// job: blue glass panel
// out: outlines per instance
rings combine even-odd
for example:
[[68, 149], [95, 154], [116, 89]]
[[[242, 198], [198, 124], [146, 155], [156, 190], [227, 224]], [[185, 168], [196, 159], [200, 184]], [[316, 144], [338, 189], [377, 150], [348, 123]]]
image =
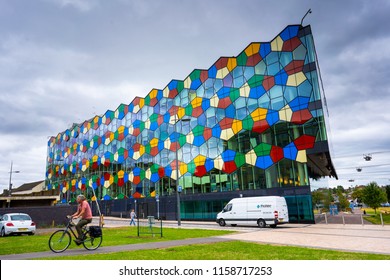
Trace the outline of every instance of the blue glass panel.
[[218, 120], [219, 121], [220, 121], [225, 118], [225, 113], [224, 109], [218, 108], [216, 108], [216, 116]]
[[248, 115], [248, 111], [247, 111], [246, 107], [238, 109], [237, 108], [236, 117], [237, 119], [242, 120]]
[[274, 63], [272, 64], [267, 66], [267, 75], [272, 76], [276, 75], [281, 69], [280, 64], [278, 63]]
[[252, 98], [257, 99], [264, 95], [266, 91], [265, 90], [263, 86], [257, 86], [259, 87], [251, 88], [249, 94], [249, 98]]
[[279, 61], [279, 57], [278, 52], [271, 52], [265, 57], [265, 61], [267, 65], [268, 66], [274, 63], [277, 63]]
[[216, 123], [217, 125], [217, 119], [214, 115], [214, 117], [208, 117], [207, 119], [206, 126], [210, 128], [213, 127]]
[[219, 90], [218, 90], [217, 94], [220, 99], [227, 97], [231, 96], [230, 95], [230, 88], [228, 87], [223, 87]]
[[216, 66], [214, 64], [208, 71], [208, 77], [211, 78], [216, 78], [217, 70]]
[[217, 91], [223, 87], [223, 81], [220, 79], [216, 79], [214, 85], [214, 90]]
[[224, 151], [221, 155], [221, 156], [224, 162], [233, 161], [234, 161], [236, 154], [236, 152], [232, 150], [228, 150]]
[[177, 88], [178, 82], [177, 80], [172, 80], [168, 85], [169, 90], [173, 90], [173, 89]]
[[301, 45], [293, 51], [293, 59], [296, 60], [305, 60], [307, 51], [304, 45]]
[[198, 123], [197, 124], [204, 126], [206, 125], [206, 123], [207, 119], [205, 114], [202, 114], [194, 121]]
[[269, 91], [271, 100], [272, 99], [278, 98], [282, 96], [283, 96], [283, 87], [281, 86], [276, 86], [272, 87]]
[[260, 54], [262, 58], [265, 58], [271, 51], [271, 47], [270, 43], [262, 43], [260, 46]]
[[292, 100], [298, 96], [297, 92], [297, 88], [296, 87], [286, 86], [284, 92], [284, 96], [287, 102], [288, 103], [292, 101]]
[[282, 109], [285, 105], [283, 97], [278, 97], [280, 98], [272, 99], [271, 104], [271, 109], [279, 111], [281, 109]]
[[200, 86], [196, 91], [196, 95], [199, 97], [204, 97], [205, 90], [204, 86]]
[[293, 160], [296, 160], [296, 157], [298, 153], [298, 151], [294, 143], [291, 143], [287, 145], [287, 146], [283, 148], [284, 156], [285, 158]]
[[241, 98], [237, 99], [234, 103], [235, 107], [238, 108], [242, 108], [246, 107], [246, 102], [245, 98]]
[[243, 76], [243, 67], [239, 66], [235, 68], [232, 72], [233, 78], [239, 78], [237, 77]]
[[289, 105], [291, 109], [293, 112], [298, 111], [304, 109], [306, 109], [308, 106], [309, 98], [305, 97], [298, 97], [296, 98], [290, 102], [289, 101]]
[[253, 77], [254, 73], [254, 67], [244, 67], [244, 76], [247, 81], [252, 77]]
[[280, 57], [280, 63], [282, 66], [283, 67], [287, 66], [293, 59], [292, 54], [291, 52], [281, 52]]
[[235, 77], [233, 81], [233, 85], [235, 88], [239, 88], [246, 83], [245, 82], [244, 76], [240, 76], [236, 78]]
[[235, 108], [233, 104], [229, 105], [225, 110], [225, 116], [229, 118], [235, 118], [236, 109]]
[[288, 78], [288, 76], [284, 69], [282, 69], [279, 73], [275, 75], [275, 84], [278, 85], [286, 85]]
[[269, 108], [270, 104], [270, 99], [268, 95], [269, 94], [264, 94], [263, 96], [259, 98], [258, 103], [260, 108]]
[[282, 41], [286, 41], [298, 35], [299, 27], [299, 26], [294, 25], [296, 26], [290, 26], [288, 27], [280, 33], [280, 37], [284, 40]]
[[195, 136], [194, 138], [193, 145], [198, 146], [198, 147], [205, 143], [205, 140], [203, 136]]
[[190, 89], [195, 90], [202, 84], [200, 80], [201, 79], [197, 79], [191, 82], [191, 84]]
[[220, 125], [218, 124], [216, 125], [212, 128], [212, 135], [215, 137], [219, 138], [221, 134], [221, 130], [222, 132]]
[[249, 113], [253, 112], [257, 107], [258, 109], [258, 104], [257, 100], [253, 99], [248, 99], [247, 102], [247, 106]]
[[204, 97], [207, 98], [211, 98], [215, 93], [214, 89], [215, 88], [211, 87], [206, 89]]
[[261, 156], [256, 159], [256, 161], [255, 166], [260, 168], [262, 169], [266, 169], [274, 164], [270, 156]]
[[310, 98], [312, 93], [312, 86], [308, 79], [298, 86], [298, 95], [303, 97], [307, 97]]
[[255, 67], [255, 73], [259, 75], [266, 75], [266, 72], [267, 68], [265, 63], [264, 60], [260, 61]]
[[268, 110], [266, 119], [269, 125], [271, 126], [279, 121], [279, 112], [277, 111], [272, 110]]

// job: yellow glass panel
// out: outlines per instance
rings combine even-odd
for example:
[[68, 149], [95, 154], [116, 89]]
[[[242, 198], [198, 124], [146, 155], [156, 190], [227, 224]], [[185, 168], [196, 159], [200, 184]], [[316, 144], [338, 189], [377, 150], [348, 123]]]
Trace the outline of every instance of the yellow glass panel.
[[214, 95], [210, 100], [210, 106], [214, 107], [218, 107], [218, 105], [219, 99], [217, 95]]
[[243, 97], [249, 97], [250, 89], [249, 85], [247, 83], [243, 85], [240, 89], [240, 96]]
[[250, 44], [245, 50], [245, 53], [248, 57], [253, 55], [259, 52], [260, 48], [260, 43], [254, 43]]
[[191, 85], [191, 81], [192, 82], [190, 77], [188, 76], [184, 81], [184, 88], [185, 88], [189, 89]]
[[296, 160], [297, 161], [301, 163], [306, 163], [307, 161], [307, 159], [306, 150], [302, 150], [298, 151], [298, 152]]
[[254, 151], [255, 150], [252, 150], [248, 152], [245, 156], [246, 163], [251, 165], [255, 166], [257, 157]]
[[271, 50], [274, 51], [281, 51], [283, 46], [283, 41], [280, 36], [276, 37], [271, 43]]
[[290, 86], [298, 86], [302, 83], [307, 79], [303, 72], [299, 72], [289, 76], [287, 81], [287, 85]]
[[242, 121], [238, 120], [234, 120], [233, 122], [232, 129], [234, 133], [235, 134], [236, 134], [242, 130]]
[[157, 96], [157, 91], [158, 93], [157, 89], [152, 89], [149, 94], [150, 98], [153, 99], [151, 98], [156, 98]]
[[229, 71], [227, 67], [225, 67], [223, 68], [218, 70], [216, 76], [216, 78], [221, 79], [225, 78], [229, 73]]
[[258, 108], [255, 110], [250, 114], [252, 118], [254, 121], [258, 121], [266, 119], [267, 113], [268, 110], [263, 108]]
[[286, 105], [286, 106], [282, 108], [279, 112], [279, 119], [282, 120], [289, 122], [291, 121], [293, 112], [292, 111], [290, 107], [288, 106], [290, 105]]
[[219, 170], [222, 170], [224, 162], [223, 161], [221, 156], [218, 156], [214, 161], [214, 167]]
[[237, 66], [237, 62], [236, 58], [230, 58], [228, 59], [227, 68], [230, 72], [231, 71]]

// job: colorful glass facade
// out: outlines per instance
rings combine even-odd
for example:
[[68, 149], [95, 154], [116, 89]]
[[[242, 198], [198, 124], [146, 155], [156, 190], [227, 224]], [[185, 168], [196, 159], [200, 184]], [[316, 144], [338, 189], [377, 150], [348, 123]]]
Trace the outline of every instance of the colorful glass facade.
[[[46, 182], [48, 189], [59, 188], [64, 202], [74, 200], [78, 193], [85, 193], [90, 197], [90, 188], [94, 189], [97, 197], [91, 199], [106, 200], [140, 198], [172, 196], [176, 191], [177, 173], [182, 190], [183, 204], [183, 218], [195, 218], [196, 205], [210, 194], [219, 193], [218, 202], [237, 192], [263, 193], [268, 190], [309, 187], [309, 177], [336, 176], [329, 154], [324, 114], [321, 96], [314, 45], [310, 26], [290, 25], [270, 42], [250, 43], [237, 57], [221, 57], [207, 70], [194, 69], [184, 81], [173, 80], [163, 89], [154, 89], [144, 98], [137, 97], [128, 105], [122, 104], [115, 110], [75, 125], [49, 140], [47, 161]], [[301, 193], [305, 201], [310, 201], [310, 193]], [[210, 208], [221, 207], [219, 202]], [[312, 212], [310, 204], [308, 211]]]

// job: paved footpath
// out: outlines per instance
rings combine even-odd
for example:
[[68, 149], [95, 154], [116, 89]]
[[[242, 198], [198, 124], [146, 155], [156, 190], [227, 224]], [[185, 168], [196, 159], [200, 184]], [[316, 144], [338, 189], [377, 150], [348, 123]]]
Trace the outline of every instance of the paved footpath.
[[267, 231], [259, 231], [222, 236], [218, 237], [221, 239], [232, 240], [237, 240], [253, 242], [271, 244], [276, 244], [307, 247], [336, 250], [382, 254], [386, 254], [390, 255], [390, 226], [370, 225], [356, 225], [317, 224], [313, 225], [288, 225]]
[[[138, 250], [167, 248], [171, 247], [198, 244], [206, 244], [236, 240], [266, 244], [275, 244], [297, 246], [325, 249], [382, 254], [386, 254], [390, 255], [390, 226], [370, 225], [352, 225], [322, 224], [305, 225], [303, 224], [287, 224], [274, 229], [268, 228], [261, 229], [255, 228], [245, 228], [243, 231], [228, 235], [206, 238], [197, 238], [173, 241], [166, 241], [158, 242], [105, 247], [103, 241], [103, 246], [94, 251], [87, 251], [83, 248], [71, 249], [59, 254], [54, 253], [50, 251], [46, 252], [8, 255], [1, 255], [0, 260], [23, 260], [61, 256], [69, 256], [89, 254], [109, 253], [114, 252]], [[194, 228], [202, 228], [202, 223], [198, 223]], [[234, 230], [239, 228], [225, 227], [225, 229]]]

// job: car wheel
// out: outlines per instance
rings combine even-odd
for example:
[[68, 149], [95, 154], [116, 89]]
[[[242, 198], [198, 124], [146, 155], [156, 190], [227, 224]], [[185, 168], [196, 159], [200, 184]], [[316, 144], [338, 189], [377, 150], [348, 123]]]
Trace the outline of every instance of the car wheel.
[[238, 225], [236, 224], [231, 224], [231, 226], [236, 227]]
[[264, 228], [266, 225], [266, 224], [265, 220], [261, 219], [258, 220], [258, 225], [260, 228]]
[[271, 228], [276, 228], [278, 226], [275, 224], [270, 225]]
[[5, 237], [5, 230], [3, 227], [0, 232], [0, 236], [3, 237]]
[[218, 223], [220, 226], [225, 226], [226, 224], [224, 220], [222, 219], [220, 219]]

